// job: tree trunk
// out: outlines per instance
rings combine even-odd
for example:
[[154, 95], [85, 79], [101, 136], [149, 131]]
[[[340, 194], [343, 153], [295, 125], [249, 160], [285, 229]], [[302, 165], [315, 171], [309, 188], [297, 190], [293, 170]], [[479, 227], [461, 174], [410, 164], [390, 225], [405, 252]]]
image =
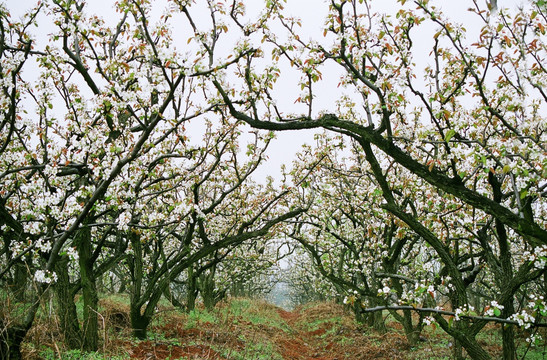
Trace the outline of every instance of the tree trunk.
[[377, 312], [374, 312], [373, 319], [373, 327], [377, 332], [381, 333], [385, 333], [387, 330], [381, 310]]
[[217, 294], [215, 291], [215, 280], [216, 266], [214, 266], [199, 277], [199, 290], [202, 296], [204, 305], [207, 310], [211, 310], [216, 304], [216, 300]]
[[[384, 320], [383, 316], [382, 311], [376, 311], [369, 314], [367, 320], [368, 325], [370, 326], [375, 330], [380, 333], [385, 333], [387, 330]], [[374, 307], [380, 305], [380, 302], [375, 297], [371, 297], [370, 299], [370, 303], [372, 307]]]
[[402, 324], [408, 342], [411, 346], [415, 345], [419, 342], [421, 331], [422, 327], [420, 322], [415, 326], [413, 326], [412, 318], [412, 314], [410, 310], [403, 310]]
[[13, 292], [15, 299], [19, 302], [25, 302], [25, 294], [29, 276], [28, 271], [26, 264], [22, 261], [18, 261], [14, 266]]
[[463, 353], [463, 348], [460, 342], [455, 338], [452, 339], [454, 340], [452, 354], [453, 352], [453, 359], [456, 360], [464, 360]]
[[[491, 360], [491, 357], [488, 352], [481, 347], [474, 338], [469, 339], [469, 338], [465, 340], [467, 341], [462, 341], [461, 344], [465, 349], [470, 358], [474, 360]], [[463, 360], [463, 355], [462, 358]]]
[[469, 334], [468, 326], [463, 325], [458, 330], [457, 328], [454, 339], [455, 340], [453, 353], [456, 360], [464, 359], [463, 353], [463, 349], [465, 349], [470, 358], [476, 360], [490, 360], [491, 357], [487, 351], [478, 344], [476, 340], [474, 335]]
[[189, 312], [195, 309], [195, 306], [198, 293], [197, 283], [197, 279], [195, 275], [194, 276], [194, 271], [193, 266], [188, 267], [187, 291], [187, 301], [186, 308], [188, 312]]
[[215, 299], [214, 289], [212, 289], [208, 287], [207, 287], [201, 291], [202, 296], [203, 300], [203, 304], [207, 310], [209, 310], [213, 309], [216, 304]]
[[55, 287], [55, 292], [57, 300], [57, 313], [59, 317], [61, 330], [64, 338], [65, 345], [70, 349], [80, 349], [82, 344], [82, 336], [75, 305], [74, 298], [70, 284], [68, 269], [69, 257], [65, 255], [59, 257], [55, 271], [58, 277]]
[[142, 244], [140, 240], [140, 236], [135, 232], [131, 230], [130, 235], [130, 239], [133, 249], [133, 255], [128, 260], [131, 277], [130, 296], [130, 318], [133, 336], [142, 340], [146, 339], [147, 335], [147, 327], [150, 321], [143, 315], [141, 310], [143, 305], [141, 297], [142, 285], [144, 274]]
[[22, 323], [10, 325], [3, 317], [0, 317], [0, 359], [4, 360], [18, 360], [22, 359], [21, 349], [21, 345], [25, 337], [32, 325], [40, 303], [40, 297], [38, 294], [43, 294], [43, 289], [39, 289], [38, 293], [30, 302], [32, 305], [27, 310]]
[[357, 299], [353, 304], [353, 308], [355, 319], [355, 321], [361, 324], [365, 322], [365, 317], [363, 312], [362, 311], [361, 303], [360, 299]]
[[[503, 349], [503, 360], [516, 360], [516, 350], [514, 338], [514, 327], [511, 325], [507, 325], [502, 324], [501, 327], [502, 331]], [[503, 304], [504, 308], [502, 311], [502, 317], [506, 318], [515, 313], [514, 308], [513, 298]]]
[[133, 334], [133, 336], [140, 340], [145, 340], [147, 337], [147, 328], [150, 322], [150, 317], [141, 314], [141, 308], [131, 307], [130, 312], [130, 317]]
[[465, 349], [470, 358], [476, 360], [489, 360], [492, 358], [489, 354], [483, 347], [479, 345], [475, 338], [476, 334], [471, 332], [471, 325], [465, 320], [461, 320], [457, 321], [454, 321], [454, 329], [448, 333], [453, 336], [454, 340], [453, 355], [456, 360], [464, 360], [463, 349]]
[[121, 277], [119, 277], [120, 285], [117, 291], [117, 293], [122, 294], [126, 292], [127, 290], [127, 282], [125, 278]]
[[76, 241], [78, 248], [80, 275], [84, 303], [83, 316], [83, 340], [82, 349], [86, 351], [96, 351], [98, 348], [98, 296], [96, 286], [96, 281], [93, 274], [91, 232], [90, 228], [84, 225], [84, 227], [78, 231]]

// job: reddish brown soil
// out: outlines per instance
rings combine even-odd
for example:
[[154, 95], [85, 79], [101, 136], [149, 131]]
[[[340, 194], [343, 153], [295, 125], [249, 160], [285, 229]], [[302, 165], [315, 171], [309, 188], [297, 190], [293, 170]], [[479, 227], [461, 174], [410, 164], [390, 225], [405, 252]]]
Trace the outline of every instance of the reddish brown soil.
[[161, 360], [169, 358], [170, 359], [177, 359], [182, 357], [186, 357], [190, 359], [201, 359], [224, 360], [219, 354], [207, 346], [201, 345], [183, 346], [185, 347], [169, 344], [157, 343], [150, 341], [142, 341], [135, 347], [130, 350], [130, 355], [132, 359], [153, 360]]
[[[336, 325], [337, 332], [333, 334], [335, 324], [327, 321], [319, 322], [320, 326], [314, 329], [309, 329], [309, 324], [318, 319], [323, 319], [325, 315], [338, 309], [325, 305], [305, 310], [297, 310], [290, 312], [278, 308], [278, 313], [288, 326], [289, 330], [281, 331], [276, 328], [269, 328], [263, 324], [256, 324], [239, 320], [235, 323], [228, 322], [228, 331], [219, 329], [216, 325], [205, 323], [200, 324], [199, 328], [185, 329], [183, 324], [176, 319], [164, 325], [155, 327], [154, 332], [164, 334], [166, 338], [178, 339], [177, 344], [164, 342], [144, 341], [135, 345], [127, 342], [124, 346], [132, 359], [151, 360], [177, 359], [226, 360], [217, 352], [207, 345], [188, 345], [202, 343], [225, 348], [236, 349], [240, 351], [245, 349], [245, 344], [238, 338], [237, 334], [253, 334], [271, 339], [279, 352], [285, 360], [337, 360], [382, 359], [389, 360], [406, 359], [398, 349], [408, 349], [405, 338], [398, 334], [366, 336], [350, 322]], [[350, 338], [355, 341], [345, 345], [341, 338]]]
[[304, 315], [298, 312], [290, 312], [280, 309], [278, 312], [282, 319], [285, 320], [290, 327], [295, 330], [295, 334], [286, 334], [284, 337], [277, 339], [276, 343], [284, 359], [289, 360], [336, 360], [340, 358], [335, 354], [335, 344], [329, 343], [325, 346], [322, 337], [328, 330], [324, 328], [319, 328], [313, 331], [304, 331], [300, 329], [301, 325], [300, 321]]

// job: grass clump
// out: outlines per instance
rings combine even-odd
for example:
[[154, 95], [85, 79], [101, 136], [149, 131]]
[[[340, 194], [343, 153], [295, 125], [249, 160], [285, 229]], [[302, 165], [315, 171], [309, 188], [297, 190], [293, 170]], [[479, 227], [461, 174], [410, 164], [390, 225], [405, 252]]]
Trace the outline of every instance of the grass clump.
[[185, 326], [187, 329], [196, 327], [202, 324], [217, 324], [218, 320], [214, 312], [210, 312], [204, 309], [202, 310], [196, 308], [188, 313], [187, 317], [187, 321]]
[[255, 300], [243, 298], [237, 298], [230, 300], [228, 306], [222, 306], [219, 311], [225, 319], [228, 319], [233, 322], [252, 325], [262, 325], [266, 327], [278, 329], [281, 331], [290, 331], [290, 327], [286, 323], [279, 314], [279, 309], [275, 306], [262, 300]]
[[78, 350], [69, 350], [62, 353], [61, 357], [55, 352], [51, 349], [47, 349], [40, 353], [43, 360], [52, 360], [56, 359], [67, 360], [106, 360], [104, 359], [113, 360], [125, 360], [130, 358], [126, 356], [106, 355], [99, 352], [85, 352]]

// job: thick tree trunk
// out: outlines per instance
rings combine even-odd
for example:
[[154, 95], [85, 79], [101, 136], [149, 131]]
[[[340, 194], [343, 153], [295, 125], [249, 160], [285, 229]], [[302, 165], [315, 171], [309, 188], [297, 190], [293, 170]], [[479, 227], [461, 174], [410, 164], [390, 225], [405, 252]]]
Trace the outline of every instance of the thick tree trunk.
[[82, 344], [82, 336], [79, 324], [74, 298], [70, 284], [68, 269], [69, 258], [65, 255], [60, 257], [56, 265], [56, 273], [58, 278], [55, 287], [55, 291], [57, 302], [57, 313], [59, 317], [61, 330], [63, 334], [65, 345], [70, 349], [80, 349]]
[[[373, 328], [375, 330], [380, 333], [385, 333], [387, 330], [384, 320], [383, 316], [382, 311], [376, 311], [369, 314], [367, 320], [367, 324]], [[371, 306], [374, 307], [380, 305], [380, 302], [376, 299], [371, 297], [370, 302]]]
[[[491, 356], [489, 354], [485, 349], [480, 346], [474, 338], [470, 338], [472, 339], [466, 339], [466, 341], [462, 341], [462, 345], [465, 349], [470, 358], [474, 360], [491, 360]], [[463, 355], [462, 358], [463, 360]]]
[[373, 312], [371, 322], [372, 322], [372, 326], [377, 332], [381, 333], [385, 333], [387, 330], [381, 311]]
[[201, 292], [203, 300], [203, 304], [207, 310], [209, 310], [213, 309], [216, 304], [214, 290], [213, 290], [208, 287]]
[[422, 327], [420, 323], [414, 326], [412, 320], [412, 314], [410, 310], [404, 310], [403, 312], [402, 323], [408, 343], [412, 346], [417, 344], [419, 341]]
[[463, 348], [461, 344], [458, 340], [454, 338], [454, 342], [452, 351], [453, 357], [454, 360], [464, 360], [463, 352]]
[[[32, 299], [30, 308], [27, 309], [23, 321], [19, 324], [10, 324], [2, 317], [0, 317], [0, 359], [4, 360], [18, 360], [22, 359], [21, 349], [21, 345], [25, 337], [32, 325], [40, 303], [40, 296], [36, 296]], [[43, 289], [39, 289], [39, 294], [43, 293]]]
[[96, 351], [98, 347], [98, 296], [96, 286], [96, 281], [93, 272], [92, 254], [91, 233], [90, 227], [84, 227], [78, 232], [76, 241], [78, 248], [80, 271], [80, 276], [84, 303], [83, 316], [83, 340], [82, 349], [86, 351]]
[[[502, 331], [503, 351], [503, 360], [516, 360], [516, 350], [514, 338], [514, 326], [506, 326], [502, 324], [501, 327]], [[502, 312], [502, 317], [506, 318], [515, 313], [513, 300], [512, 298], [503, 304], [504, 308]]]
[[502, 326], [502, 330], [503, 350], [503, 360], [516, 360], [516, 349], [514, 339], [514, 330], [513, 326]]
[[130, 318], [133, 336], [142, 340], [146, 339], [147, 335], [147, 327], [150, 320], [143, 316], [141, 311], [143, 304], [141, 298], [142, 284], [144, 276], [143, 261], [142, 244], [140, 240], [140, 236], [135, 232], [131, 231], [130, 234], [130, 238], [133, 249], [133, 256], [128, 259], [131, 276], [130, 299]]
[[130, 318], [133, 334], [137, 338], [143, 340], [147, 338], [147, 328], [153, 317], [156, 306], [169, 283], [166, 279], [149, 283], [147, 289], [143, 291], [144, 270], [143, 255], [143, 249], [140, 237], [136, 232], [131, 232], [130, 238], [133, 249], [133, 255], [128, 260], [131, 275], [130, 302]]
[[147, 316], [141, 314], [141, 308], [135, 308], [131, 307], [130, 312], [130, 317], [133, 335], [135, 337], [140, 340], [145, 340], [147, 337], [147, 328], [151, 320], [151, 318]]
[[[497, 217], [495, 223], [496, 236], [499, 246], [499, 256], [501, 268], [501, 274], [497, 276], [500, 288], [505, 292], [504, 285], [511, 283], [514, 277], [513, 269], [513, 265], [511, 261], [511, 247], [504, 223]], [[516, 350], [514, 340], [514, 331], [512, 326], [502, 326], [503, 354], [503, 359], [508, 360], [514, 360], [516, 356]], [[488, 179], [493, 191], [493, 200], [500, 204], [503, 200], [502, 184], [498, 178], [492, 173], [488, 173]], [[507, 296], [503, 304], [504, 308], [501, 315], [505, 318], [514, 314], [514, 305], [513, 301], [514, 291], [512, 291], [511, 296]]]
[[454, 342], [453, 353], [454, 359], [459, 360], [464, 360], [463, 349], [465, 349], [469, 357], [474, 360], [490, 360], [491, 358], [490, 354], [481, 346], [478, 343], [475, 338], [475, 335], [470, 333], [469, 324], [460, 323], [459, 321], [454, 323], [455, 329], [447, 331], [449, 333], [454, 336]]
[[359, 301], [355, 301], [353, 305], [353, 309], [355, 318], [355, 321], [359, 323], [364, 323], [365, 321], [365, 317], [362, 311], [361, 302]]
[[390, 313], [403, 327], [407, 341], [411, 345], [416, 345], [419, 341], [421, 332], [423, 328], [421, 316], [416, 326], [413, 325], [412, 316], [412, 312], [409, 310], [403, 310], [403, 315], [399, 314], [396, 310], [390, 310]]

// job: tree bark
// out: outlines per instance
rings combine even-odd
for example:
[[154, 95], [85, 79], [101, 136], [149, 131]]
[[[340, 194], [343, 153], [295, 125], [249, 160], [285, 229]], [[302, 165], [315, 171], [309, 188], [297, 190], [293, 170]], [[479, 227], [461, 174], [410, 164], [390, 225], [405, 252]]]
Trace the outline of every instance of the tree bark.
[[57, 300], [57, 313], [59, 317], [61, 330], [63, 334], [65, 345], [70, 349], [81, 349], [82, 343], [82, 336], [79, 324], [74, 297], [70, 284], [68, 269], [69, 257], [65, 255], [60, 257], [55, 267], [58, 279], [55, 285], [55, 292]]
[[[516, 360], [516, 350], [514, 338], [514, 326], [506, 324], [502, 324], [501, 327], [502, 331], [503, 351], [503, 360]], [[508, 317], [515, 313], [514, 308], [513, 300], [512, 299], [503, 304], [504, 308], [502, 312], [502, 317]]]
[[96, 286], [96, 281], [93, 272], [91, 234], [90, 228], [84, 225], [78, 232], [76, 236], [76, 242], [78, 249], [80, 272], [80, 278], [84, 303], [83, 316], [83, 340], [82, 349], [86, 351], [96, 351], [98, 347], [98, 296]]
[[133, 336], [140, 340], [145, 340], [147, 337], [147, 328], [150, 322], [151, 318], [141, 314], [141, 308], [131, 307], [130, 312], [131, 325], [133, 332]]
[[25, 294], [29, 276], [27, 267], [26, 263], [22, 261], [18, 261], [14, 266], [13, 292], [16, 300], [20, 302], [25, 302]]
[[198, 287], [203, 299], [203, 304], [207, 310], [211, 310], [216, 305], [217, 301], [218, 294], [215, 290], [216, 282], [215, 284], [216, 265], [214, 265], [206, 272], [201, 274], [199, 278], [199, 282]]
[[[387, 331], [386, 324], [385, 324], [383, 316], [382, 311], [375, 311], [377, 312], [372, 312], [369, 316], [368, 320], [368, 324], [375, 330], [380, 333], [384, 333]], [[373, 297], [370, 297], [370, 302], [372, 306], [376, 306], [379, 305], [379, 300]]]
[[197, 279], [195, 275], [194, 276], [194, 271], [193, 266], [189, 266], [187, 272], [188, 276], [187, 283], [187, 296], [186, 307], [187, 313], [195, 309], [196, 301], [198, 293], [197, 283]]

